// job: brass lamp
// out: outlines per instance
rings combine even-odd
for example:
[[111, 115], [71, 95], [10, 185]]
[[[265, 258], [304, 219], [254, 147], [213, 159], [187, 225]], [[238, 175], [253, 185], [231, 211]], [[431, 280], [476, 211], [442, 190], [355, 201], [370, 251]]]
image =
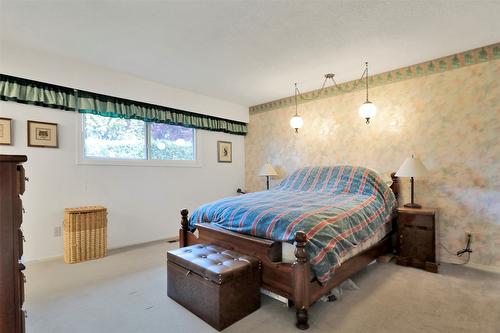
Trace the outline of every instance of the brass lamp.
[[403, 205], [408, 208], [421, 208], [421, 205], [414, 203], [414, 177], [423, 177], [428, 174], [428, 170], [420, 160], [412, 155], [412, 157], [405, 160], [397, 172], [395, 176], [402, 177], [410, 177], [411, 187], [411, 202]]

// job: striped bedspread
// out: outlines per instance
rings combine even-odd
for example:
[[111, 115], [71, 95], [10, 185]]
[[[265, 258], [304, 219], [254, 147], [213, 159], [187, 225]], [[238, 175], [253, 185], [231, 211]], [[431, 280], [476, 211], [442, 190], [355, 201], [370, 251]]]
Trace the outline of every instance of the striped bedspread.
[[341, 258], [362, 242], [369, 239], [374, 233], [390, 221], [396, 205], [396, 198], [388, 186], [375, 171], [363, 167], [345, 166], [335, 166], [333, 167], [309, 167], [298, 170], [282, 181], [280, 185], [268, 191], [257, 192], [235, 197], [227, 198], [203, 205], [194, 211], [190, 220], [190, 226], [194, 229], [197, 223], [208, 222], [216, 224], [225, 229], [272, 240], [293, 242], [296, 231], [305, 231], [308, 240], [306, 250], [313, 271], [321, 283], [330, 279], [335, 269], [342, 262]]

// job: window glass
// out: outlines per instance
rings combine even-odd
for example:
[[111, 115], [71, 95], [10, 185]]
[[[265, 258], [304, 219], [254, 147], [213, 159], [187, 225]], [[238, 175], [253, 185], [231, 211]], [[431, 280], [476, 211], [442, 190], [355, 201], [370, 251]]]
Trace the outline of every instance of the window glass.
[[141, 120], [113, 118], [89, 114], [83, 114], [83, 153], [85, 159], [111, 159], [134, 160], [195, 160], [195, 129], [159, 123], [147, 123]]
[[151, 123], [149, 127], [150, 131], [150, 157], [154, 160], [195, 160], [194, 139], [194, 129], [184, 127], [158, 123]]

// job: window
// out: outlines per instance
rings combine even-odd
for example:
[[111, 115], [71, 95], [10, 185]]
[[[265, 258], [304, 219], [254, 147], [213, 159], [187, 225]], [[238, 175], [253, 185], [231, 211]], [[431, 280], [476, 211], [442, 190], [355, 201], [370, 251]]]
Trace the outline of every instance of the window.
[[147, 123], [141, 120], [113, 118], [89, 114], [82, 114], [83, 132], [83, 160], [152, 160], [175, 161], [196, 161], [195, 142], [195, 129], [159, 123]]

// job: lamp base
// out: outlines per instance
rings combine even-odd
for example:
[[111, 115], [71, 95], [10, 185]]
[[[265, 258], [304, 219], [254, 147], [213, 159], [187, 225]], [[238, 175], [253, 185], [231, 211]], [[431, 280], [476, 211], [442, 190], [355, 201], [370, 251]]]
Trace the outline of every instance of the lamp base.
[[422, 206], [418, 204], [414, 203], [408, 203], [403, 205], [405, 206], [403, 207], [408, 208], [414, 208], [418, 209], [423, 207]]

